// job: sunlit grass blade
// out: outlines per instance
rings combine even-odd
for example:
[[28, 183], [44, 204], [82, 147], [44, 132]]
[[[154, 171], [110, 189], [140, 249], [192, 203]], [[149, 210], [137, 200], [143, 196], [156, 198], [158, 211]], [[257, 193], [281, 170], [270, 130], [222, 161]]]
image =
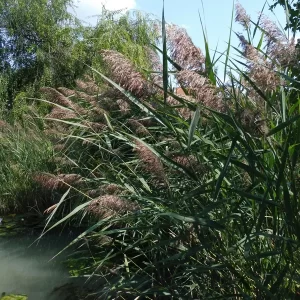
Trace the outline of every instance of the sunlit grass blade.
[[167, 46], [166, 27], [164, 12], [164, 1], [163, 1], [162, 20], [162, 34], [163, 52], [163, 79], [164, 97], [164, 102], [166, 106], [167, 97], [168, 85], [168, 61]]
[[231, 146], [226, 163], [225, 163], [223, 168], [220, 174], [216, 183], [215, 189], [213, 197], [215, 199], [217, 199], [220, 192], [221, 186], [224, 178], [228, 170], [233, 152], [235, 148], [237, 140], [235, 138], [232, 142]]
[[[207, 74], [207, 75], [211, 82], [211, 84], [216, 85], [217, 79], [216, 81], [216, 76], [214, 70], [214, 64], [211, 59], [210, 56], [210, 54], [208, 40], [204, 25], [201, 17], [200, 12], [198, 12], [199, 17], [203, 35], [205, 47], [205, 71]], [[203, 2], [202, 5], [203, 7]]]
[[232, 9], [231, 18], [230, 29], [229, 36], [228, 40], [226, 53], [225, 60], [224, 75], [224, 79], [223, 77], [224, 83], [226, 79], [227, 69], [229, 57], [231, 45], [232, 28], [233, 24], [234, 16], [234, 2], [233, 0]]
[[158, 216], [165, 216], [176, 219], [183, 222], [190, 223], [197, 223], [203, 226], [207, 226], [215, 229], [220, 230], [224, 229], [224, 227], [216, 222], [208, 219], [205, 219], [201, 217], [198, 218], [197, 216], [190, 217], [182, 216], [181, 215], [169, 212], [164, 213], [158, 214]]
[[298, 116], [293, 117], [287, 121], [285, 122], [280, 123], [279, 125], [273, 128], [268, 132], [267, 136], [271, 136], [283, 130], [294, 123], [295, 122], [300, 118], [300, 115], [296, 115]]
[[197, 127], [199, 122], [200, 116], [200, 108], [199, 105], [194, 113], [193, 118], [190, 125], [188, 137], [188, 149], [189, 149]]

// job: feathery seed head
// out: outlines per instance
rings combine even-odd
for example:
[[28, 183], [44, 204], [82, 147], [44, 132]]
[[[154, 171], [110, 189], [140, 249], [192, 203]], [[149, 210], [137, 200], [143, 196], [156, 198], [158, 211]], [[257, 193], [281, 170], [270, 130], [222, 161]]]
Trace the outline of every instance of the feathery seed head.
[[68, 97], [75, 95], [75, 91], [64, 87], [60, 87], [56, 89], [65, 96]]
[[160, 181], [160, 182], [165, 183], [166, 180], [165, 175], [164, 169], [162, 163], [158, 157], [146, 146], [142, 143], [138, 141], [136, 141], [135, 146], [136, 144], [135, 152], [136, 150], [138, 156], [141, 161], [141, 166], [144, 170], [152, 175]]
[[205, 58], [200, 49], [196, 47], [187, 33], [185, 29], [180, 27], [176, 25], [168, 25], [166, 29], [167, 33], [167, 40], [168, 46], [170, 53], [171, 58], [185, 70], [204, 71]]
[[48, 189], [65, 189], [69, 187], [71, 185], [76, 185], [81, 183], [82, 182], [82, 178], [80, 175], [76, 174], [60, 174], [56, 176], [51, 174], [47, 174], [39, 173], [33, 176], [33, 179], [45, 188]]
[[89, 94], [95, 94], [99, 93], [99, 89], [100, 90], [98, 86], [90, 77], [86, 75], [85, 77], [86, 81], [80, 80], [76, 80], [75, 82], [78, 88], [88, 93]]
[[64, 109], [60, 107], [54, 107], [48, 115], [46, 115], [46, 118], [55, 119], [65, 120], [68, 119], [75, 119], [78, 117], [77, 114], [72, 111], [68, 109]]
[[136, 71], [132, 63], [123, 55], [116, 51], [112, 50], [102, 50], [101, 52], [104, 61], [110, 69], [112, 78], [115, 81], [119, 84], [125, 89], [129, 91], [135, 95], [139, 97], [146, 97], [152, 94], [153, 90], [147, 81], [143, 77], [140, 73]]
[[88, 212], [96, 217], [103, 218], [105, 218], [119, 214], [124, 214], [127, 212], [133, 211], [137, 209], [137, 205], [119, 197], [115, 195], [103, 195], [91, 201], [86, 210]]
[[122, 99], [119, 99], [116, 101], [118, 105], [122, 115], [126, 115], [126, 114], [130, 113], [130, 106], [127, 101], [126, 101]]
[[250, 16], [249, 16], [244, 8], [238, 1], [235, 6], [236, 15], [235, 20], [237, 22], [242, 25], [245, 29], [247, 29], [249, 28], [251, 23]]
[[224, 105], [221, 97], [217, 93], [216, 89], [210, 84], [206, 78], [193, 71], [187, 70], [177, 72], [176, 77], [180, 84], [187, 88], [188, 90], [196, 100], [198, 102], [202, 102], [205, 106], [209, 107], [218, 111], [224, 111]]
[[70, 108], [76, 112], [80, 114], [85, 114], [86, 112], [83, 108], [78, 105], [70, 100], [69, 98], [65, 96], [54, 88], [46, 87], [40, 88], [41, 92], [45, 93], [51, 102], [58, 104], [65, 107]]
[[144, 125], [143, 125], [138, 121], [134, 119], [128, 119], [128, 123], [129, 125], [135, 133], [139, 136], [149, 136], [150, 134], [149, 132]]
[[270, 20], [267, 16], [263, 15], [262, 14], [260, 21], [260, 26], [264, 29], [265, 33], [265, 40], [267, 43], [268, 44], [276, 42], [287, 42], [287, 38], [285, 35], [276, 24], [274, 21]]

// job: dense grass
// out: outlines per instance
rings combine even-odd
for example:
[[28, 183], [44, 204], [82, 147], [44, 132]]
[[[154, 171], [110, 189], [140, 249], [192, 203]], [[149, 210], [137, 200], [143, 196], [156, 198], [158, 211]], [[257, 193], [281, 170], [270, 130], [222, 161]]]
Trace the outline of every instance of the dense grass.
[[33, 179], [35, 172], [53, 172], [55, 169], [53, 147], [50, 141], [44, 134], [41, 122], [36, 120], [28, 115], [22, 119], [24, 120], [12, 121], [10, 117], [4, 116], [3, 120], [0, 120], [0, 139], [1, 143], [0, 158], [0, 213], [25, 212], [29, 211], [41, 213], [41, 210], [51, 202], [51, 197], [38, 188]]

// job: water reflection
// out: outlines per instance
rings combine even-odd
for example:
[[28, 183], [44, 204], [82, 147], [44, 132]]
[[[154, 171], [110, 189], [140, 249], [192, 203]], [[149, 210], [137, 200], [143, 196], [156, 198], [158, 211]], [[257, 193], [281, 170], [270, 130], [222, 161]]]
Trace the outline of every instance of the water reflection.
[[37, 237], [36, 235], [28, 234], [23, 234], [22, 236], [6, 238], [0, 238], [0, 296], [3, 291], [7, 294], [26, 294], [30, 300], [42, 300], [57, 299], [53, 294], [50, 298], [51, 293], [56, 287], [61, 286], [71, 281], [68, 273], [62, 262], [67, 255], [60, 256], [51, 261], [48, 261], [70, 241], [70, 237], [64, 235], [58, 236], [57, 234], [47, 235], [37, 244], [30, 246]]

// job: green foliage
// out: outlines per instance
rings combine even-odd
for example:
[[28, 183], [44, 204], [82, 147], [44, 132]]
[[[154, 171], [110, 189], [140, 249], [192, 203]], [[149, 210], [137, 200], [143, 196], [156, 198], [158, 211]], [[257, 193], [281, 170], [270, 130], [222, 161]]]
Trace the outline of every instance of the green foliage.
[[51, 143], [44, 135], [39, 125], [34, 119], [28, 117], [21, 123], [20, 121], [11, 124], [2, 120], [0, 122], [0, 139], [1, 143], [0, 158], [0, 213], [28, 211], [30, 208], [38, 210], [45, 206], [44, 200], [47, 204], [51, 198], [45, 200], [46, 194], [40, 191], [34, 182], [32, 178], [35, 172], [40, 171], [48, 172], [53, 170], [54, 164], [52, 159], [53, 155], [53, 151]]
[[[71, 206], [71, 211], [55, 224], [49, 224], [47, 231], [76, 216], [90, 221], [90, 226], [70, 244], [84, 241], [87, 245], [86, 249], [81, 247], [71, 263], [78, 275], [90, 276], [90, 281], [99, 285], [99, 295], [106, 299], [143, 297], [147, 299], [174, 299], [242, 298], [281, 299], [292, 298], [299, 289], [299, 223], [299, 177], [299, 89], [289, 88], [297, 81], [288, 75], [292, 67], [275, 63], [262, 52], [262, 43], [251, 58], [246, 50], [239, 51], [242, 57], [237, 60], [230, 58], [228, 49], [226, 61], [230, 83], [220, 83], [215, 87], [204, 81], [200, 74], [187, 69], [189, 77], [185, 77], [186, 92], [189, 98], [174, 95], [161, 79], [161, 88], [136, 98], [134, 88], [129, 92], [123, 85], [134, 86], [134, 82], [116, 83], [94, 68], [95, 75], [108, 83], [114, 90], [102, 83], [97, 93], [84, 89], [85, 94], [60, 90], [67, 98], [56, 103], [75, 113], [74, 117], [51, 119], [51, 126], [63, 125], [60, 136], [64, 146], [63, 154], [72, 162], [70, 173], [80, 174], [83, 184], [70, 186], [79, 193], [80, 202]], [[215, 85], [211, 59], [206, 58], [206, 73]], [[254, 34], [247, 28], [249, 39], [244, 41], [244, 47], [251, 50]], [[225, 108], [216, 108], [212, 102], [223, 98]], [[165, 60], [173, 63], [165, 48], [162, 52]], [[278, 85], [268, 84], [269, 77], [278, 80]], [[213, 98], [207, 91], [213, 90], [220, 98]], [[259, 34], [263, 29], [257, 24], [253, 30]], [[201, 80], [201, 87], [193, 87], [197, 82]], [[180, 66], [175, 76], [183, 72]], [[169, 97], [164, 101], [163, 93], [167, 93]], [[102, 115], [94, 113], [102, 108]], [[68, 197], [68, 191], [59, 205]], [[162, 69], [166, 75], [168, 65]]]
[[157, 33], [153, 29], [154, 21], [138, 12], [131, 12], [120, 15], [104, 10], [95, 27], [83, 25], [66, 9], [73, 4], [71, 0], [56, 0], [52, 1], [38, 0], [27, 1], [19, 0], [17, 1], [7, 1], [0, 4], [1, 32], [0, 42], [2, 47], [0, 54], [1, 61], [0, 98], [2, 109], [15, 107], [14, 115], [20, 117], [26, 112], [28, 107], [32, 102], [27, 100], [23, 102], [23, 108], [19, 104], [18, 99], [40, 97], [39, 89], [44, 86], [52, 86], [56, 87], [63, 86], [70, 87], [74, 86], [74, 81], [85, 73], [87, 64], [101, 70], [105, 68], [99, 56], [99, 51], [106, 49], [116, 50], [125, 55], [133, 61], [135, 65], [145, 72], [150, 69], [146, 46], [156, 41]]
[[115, 12], [103, 10], [101, 16], [99, 16], [96, 26], [87, 30], [84, 36], [91, 53], [91, 66], [101, 70], [104, 68], [99, 52], [104, 49], [117, 51], [121, 53], [131, 60], [135, 66], [141, 71], [149, 70], [150, 66], [147, 54], [147, 47], [156, 42], [159, 34], [155, 29], [158, 22], [139, 12], [127, 12], [121, 15], [121, 16]]
[[275, 3], [271, 6], [271, 9], [275, 8], [277, 5], [281, 5], [284, 9], [286, 13], [287, 17], [287, 21], [286, 28], [290, 28], [294, 33], [300, 30], [300, 16], [299, 12], [300, 6], [300, 1], [296, 0], [274, 0]]
[[2, 293], [5, 295], [1, 295], [3, 296], [0, 298], [2, 300], [26, 300], [29, 298], [25, 295], [18, 295], [14, 294], [6, 295], [4, 294], [6, 293]]
[[78, 63], [78, 59], [82, 57], [82, 47], [78, 39], [82, 36], [81, 27], [77, 20], [66, 10], [73, 2], [69, 0], [55, 0], [51, 1], [41, 0], [26, 1], [20, 0], [17, 1], [5, 1], [0, 3], [1, 35], [1, 50], [0, 55], [1, 61], [1, 65], [0, 69], [7, 81], [6, 86], [6, 94], [1, 97], [3, 102], [7, 102], [8, 106], [12, 105], [15, 97], [20, 92], [24, 92], [34, 87], [33, 92], [37, 91], [40, 87], [46, 84], [55, 85], [69, 85], [73, 82], [75, 78], [81, 75], [82, 66]]
[[[36, 180], [45, 192], [62, 194], [61, 200], [45, 210], [50, 214], [43, 234], [67, 221], [89, 225], [68, 247], [80, 243], [80, 247], [69, 262], [72, 275], [88, 277], [96, 286], [98, 295], [104, 299], [126, 298], [165, 299], [208, 299], [212, 298], [281, 299], [293, 298], [299, 291], [300, 250], [299, 185], [300, 168], [299, 163], [300, 135], [298, 74], [293, 72], [293, 63], [298, 55], [294, 44], [288, 44], [291, 56], [287, 62], [284, 56], [275, 56], [286, 47], [270, 36], [259, 22], [243, 22], [247, 37], [240, 36], [242, 49], [234, 48], [230, 40], [225, 59], [227, 83], [220, 82], [214, 69], [216, 60], [209, 55], [208, 37], [205, 36], [206, 56], [202, 55], [183, 31], [176, 30], [172, 51], [167, 47], [170, 34], [163, 17], [161, 41], [151, 24], [139, 14], [135, 17], [129, 14], [116, 17], [114, 13], [104, 12], [95, 28], [86, 28], [83, 33], [84, 41], [76, 45], [84, 52], [92, 50], [89, 59], [93, 78], [87, 76], [78, 82], [75, 90], [64, 88], [46, 88], [42, 90], [49, 98], [43, 102], [52, 107], [45, 119], [47, 129], [42, 133], [36, 124], [33, 130], [7, 126], [1, 137], [4, 146], [0, 153], [2, 162], [0, 173], [5, 184], [2, 194], [6, 207], [18, 207], [16, 190], [33, 191], [32, 174], [39, 173]], [[154, 68], [147, 49], [151, 45], [162, 45], [163, 66]], [[186, 95], [175, 95], [168, 82], [169, 63], [174, 66], [172, 73]], [[60, 162], [55, 171], [47, 177], [43, 172], [51, 171], [52, 148], [49, 139], [56, 143], [56, 157]], [[240, 56], [234, 59], [229, 56], [232, 47]], [[261, 36], [258, 46], [253, 44], [256, 33]], [[116, 60], [109, 65], [106, 54]], [[201, 63], [192, 61], [194, 57], [204, 59]], [[108, 75], [119, 79], [115, 83]], [[183, 39], [190, 47], [180, 44]], [[99, 53], [102, 49], [115, 50]], [[182, 59], [180, 66], [176, 58]]]

